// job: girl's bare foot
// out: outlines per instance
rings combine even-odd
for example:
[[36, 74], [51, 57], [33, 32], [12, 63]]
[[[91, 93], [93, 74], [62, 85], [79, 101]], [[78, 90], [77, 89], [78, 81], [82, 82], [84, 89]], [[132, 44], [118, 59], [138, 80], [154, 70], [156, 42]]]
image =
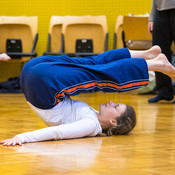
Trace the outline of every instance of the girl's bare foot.
[[167, 75], [173, 79], [175, 82], [175, 66], [174, 68], [170, 62], [169, 62], [164, 54], [159, 54], [156, 58], [151, 60], [147, 60], [148, 69], [151, 71], [156, 71], [161, 72]]
[[148, 50], [139, 51], [137, 50], [129, 50], [131, 55], [131, 58], [144, 58], [146, 60], [154, 59], [156, 57], [161, 53], [161, 48], [157, 45], [152, 47]]
[[146, 55], [145, 58], [145, 59], [149, 60], [147, 59], [153, 59], [157, 57], [161, 52], [161, 48], [157, 45], [154, 46], [150, 48], [150, 49], [145, 52], [148, 52], [144, 55]]

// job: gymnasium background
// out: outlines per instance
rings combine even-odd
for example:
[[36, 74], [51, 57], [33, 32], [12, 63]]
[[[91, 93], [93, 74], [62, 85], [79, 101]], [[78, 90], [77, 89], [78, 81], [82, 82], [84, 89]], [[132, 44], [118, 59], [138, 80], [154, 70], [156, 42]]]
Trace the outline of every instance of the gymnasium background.
[[0, 16], [38, 16], [38, 28], [39, 38], [37, 44], [36, 51], [38, 55], [42, 55], [44, 51], [46, 51], [47, 42], [49, 26], [51, 16], [55, 15], [60, 16], [70, 15], [74, 16], [93, 15], [93, 16], [98, 15], [105, 15], [107, 18], [109, 37], [108, 50], [112, 49], [113, 45], [113, 35], [115, 27], [116, 20], [118, 15], [128, 15], [129, 12], [135, 15], [140, 14], [150, 13], [152, 2], [151, 0], [0, 0], [0, 5], [1, 9], [0, 12]]
[[[115, 27], [116, 20], [119, 15], [127, 15], [131, 13], [135, 15], [141, 14], [150, 13], [151, 8], [152, 4], [152, 0], [0, 0], [0, 5], [1, 9], [0, 12], [0, 16], [38, 16], [38, 30], [39, 38], [36, 47], [36, 52], [39, 57], [46, 51], [47, 45], [48, 36], [50, 20], [52, 15], [59, 16], [64, 16], [68, 15], [73, 16], [79, 16], [90, 15], [94, 16], [99, 15], [104, 15], [107, 17], [108, 31], [109, 34], [108, 47], [109, 50], [113, 49], [113, 38]], [[6, 63], [2, 61], [0, 63], [0, 82], [5, 81], [9, 78], [19, 76], [21, 71], [21, 64], [17, 63], [10, 63], [12, 62]]]

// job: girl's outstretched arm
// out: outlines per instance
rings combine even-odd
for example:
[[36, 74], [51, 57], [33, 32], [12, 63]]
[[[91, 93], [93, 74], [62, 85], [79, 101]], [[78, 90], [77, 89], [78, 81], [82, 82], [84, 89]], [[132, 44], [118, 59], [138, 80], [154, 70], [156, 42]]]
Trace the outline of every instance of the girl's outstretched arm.
[[37, 142], [41, 141], [56, 140], [67, 139], [80, 138], [88, 136], [94, 136], [98, 134], [98, 130], [96, 128], [96, 123], [93, 119], [89, 118], [84, 118], [84, 119], [71, 123], [67, 124], [63, 124], [58, 126], [55, 126], [44, 128], [37, 130], [20, 134], [19, 134], [14, 137], [10, 139], [5, 140], [0, 142], [0, 144], [2, 144], [5, 146], [9, 146], [20, 145], [23, 143]]

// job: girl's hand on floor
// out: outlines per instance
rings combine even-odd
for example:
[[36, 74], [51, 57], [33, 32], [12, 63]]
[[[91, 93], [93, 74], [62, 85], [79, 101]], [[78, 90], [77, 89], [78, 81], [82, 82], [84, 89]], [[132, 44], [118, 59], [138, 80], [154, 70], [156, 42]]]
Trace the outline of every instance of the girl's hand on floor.
[[9, 146], [22, 145], [21, 140], [19, 137], [16, 136], [10, 139], [5, 140], [0, 142], [0, 144], [3, 144], [5, 146]]

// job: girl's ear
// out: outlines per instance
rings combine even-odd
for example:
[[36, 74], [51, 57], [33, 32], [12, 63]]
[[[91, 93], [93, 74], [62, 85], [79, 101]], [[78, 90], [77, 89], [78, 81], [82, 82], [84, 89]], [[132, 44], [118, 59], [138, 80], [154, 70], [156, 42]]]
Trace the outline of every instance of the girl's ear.
[[114, 119], [110, 120], [110, 122], [111, 126], [115, 126], [116, 128], [117, 124], [117, 120], [115, 119]]

